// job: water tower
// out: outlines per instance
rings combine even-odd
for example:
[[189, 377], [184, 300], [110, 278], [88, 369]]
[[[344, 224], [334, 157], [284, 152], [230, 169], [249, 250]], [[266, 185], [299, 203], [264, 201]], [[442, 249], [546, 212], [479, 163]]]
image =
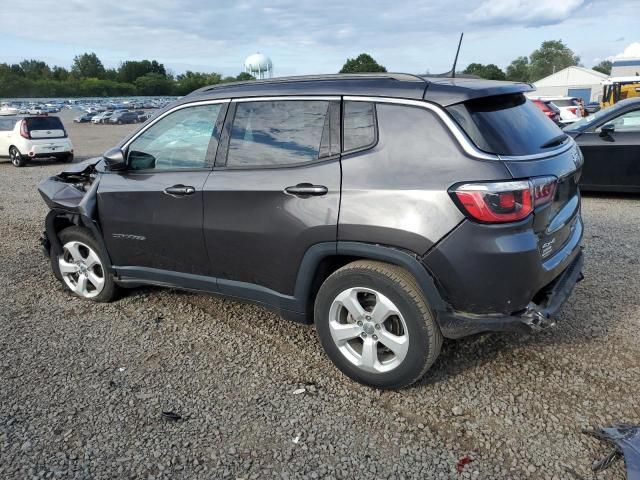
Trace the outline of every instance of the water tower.
[[272, 78], [273, 74], [273, 65], [269, 57], [261, 53], [257, 53], [249, 56], [245, 61], [245, 71], [258, 79]]

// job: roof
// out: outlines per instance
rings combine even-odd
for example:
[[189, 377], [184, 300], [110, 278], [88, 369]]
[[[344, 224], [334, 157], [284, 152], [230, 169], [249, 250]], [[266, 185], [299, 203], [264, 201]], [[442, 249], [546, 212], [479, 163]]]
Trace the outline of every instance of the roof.
[[609, 76], [607, 75], [588, 68], [575, 66], [571, 66], [552, 74], [533, 83], [537, 88], [541, 87], [556, 86], [589, 85], [596, 85]]
[[223, 98], [300, 95], [331, 95], [335, 96], [352, 95], [374, 96], [432, 101], [444, 106], [479, 97], [509, 93], [518, 93], [534, 90], [530, 84], [491, 81], [479, 79], [432, 77], [401, 73], [368, 73], [364, 74], [341, 74], [283, 77], [230, 83], [204, 87], [182, 98], [180, 102], [188, 102], [198, 100]]

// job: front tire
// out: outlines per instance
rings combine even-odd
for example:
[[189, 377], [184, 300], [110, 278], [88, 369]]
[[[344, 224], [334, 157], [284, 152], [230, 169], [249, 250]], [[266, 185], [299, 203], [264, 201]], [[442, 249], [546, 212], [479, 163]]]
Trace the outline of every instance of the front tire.
[[117, 287], [112, 276], [106, 267], [107, 263], [96, 240], [88, 229], [76, 226], [63, 229], [58, 235], [64, 251], [61, 256], [50, 255], [53, 272], [65, 287], [75, 294], [83, 298], [98, 302], [108, 302], [114, 299], [117, 293]]
[[363, 384], [382, 389], [394, 389], [406, 387], [418, 381], [435, 361], [439, 354], [443, 338], [425, 297], [413, 276], [401, 267], [376, 261], [356, 261], [341, 268], [328, 277], [321, 287], [316, 298], [314, 315], [316, 328], [325, 352], [339, 369], [350, 378]]
[[22, 167], [26, 165], [27, 164], [27, 160], [20, 152], [15, 146], [12, 146], [9, 151], [11, 162], [15, 167]]

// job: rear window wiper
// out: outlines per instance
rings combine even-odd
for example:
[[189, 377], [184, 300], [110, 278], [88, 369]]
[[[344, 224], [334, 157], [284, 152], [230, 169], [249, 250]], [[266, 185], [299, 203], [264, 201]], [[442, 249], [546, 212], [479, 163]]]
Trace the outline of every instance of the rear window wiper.
[[542, 149], [548, 148], [562, 144], [567, 138], [568, 137], [566, 134], [562, 133], [562, 134], [555, 137], [554, 137], [539, 147]]

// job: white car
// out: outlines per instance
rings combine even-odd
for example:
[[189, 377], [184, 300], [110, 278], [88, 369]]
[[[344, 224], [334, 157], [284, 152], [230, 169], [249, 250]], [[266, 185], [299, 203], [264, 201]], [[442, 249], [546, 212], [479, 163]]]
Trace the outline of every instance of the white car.
[[73, 146], [62, 123], [57, 116], [18, 117], [0, 117], [0, 157], [8, 156], [14, 166], [21, 167], [27, 164], [29, 160], [36, 158], [47, 158], [54, 157], [63, 162], [73, 162], [74, 153]]
[[108, 123], [108, 119], [112, 116], [114, 112], [112, 111], [106, 111], [104, 112], [99, 114], [93, 117], [91, 121], [93, 124]]
[[40, 105], [36, 106], [30, 106], [26, 112], [30, 115], [40, 115], [48, 112], [46, 108]]
[[549, 101], [555, 105], [560, 111], [560, 122], [565, 125], [569, 124], [581, 119], [584, 115], [584, 113], [581, 105], [577, 98], [573, 97], [540, 97], [539, 100], [545, 101]]

